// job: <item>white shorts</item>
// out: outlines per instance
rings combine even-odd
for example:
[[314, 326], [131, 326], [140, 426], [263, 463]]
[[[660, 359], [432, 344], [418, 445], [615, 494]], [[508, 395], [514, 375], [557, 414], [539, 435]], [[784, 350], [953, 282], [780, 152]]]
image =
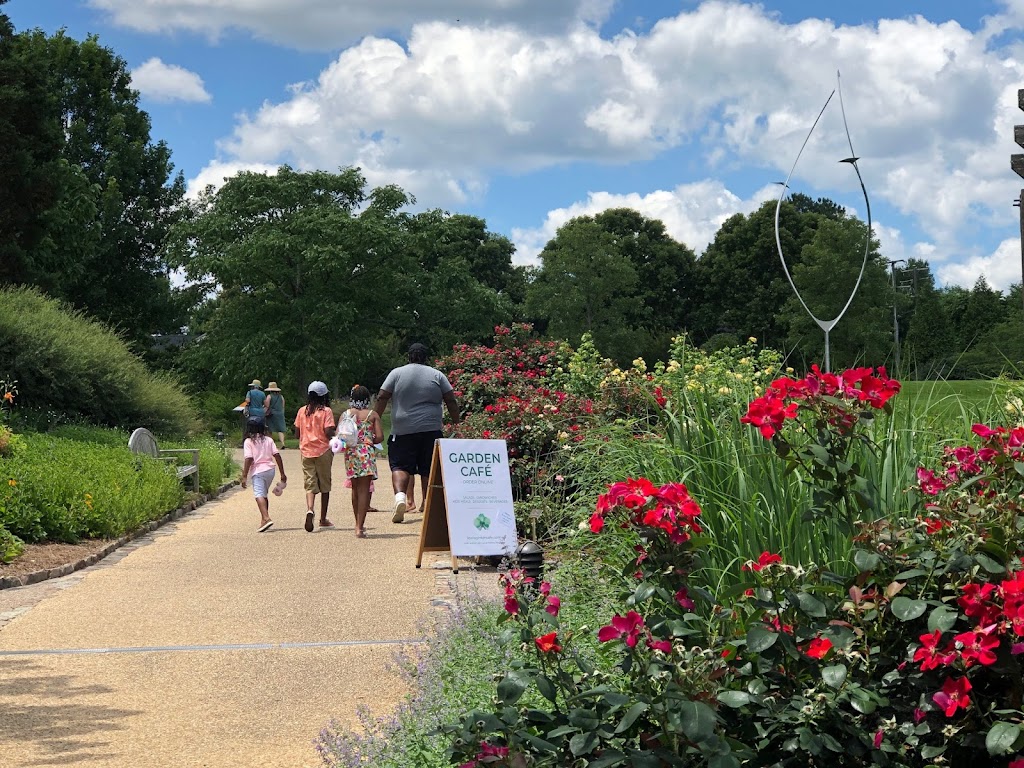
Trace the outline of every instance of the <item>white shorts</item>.
[[271, 486], [274, 480], [276, 470], [273, 468], [251, 475], [251, 484], [253, 492], [255, 498], [268, 498], [268, 494]]

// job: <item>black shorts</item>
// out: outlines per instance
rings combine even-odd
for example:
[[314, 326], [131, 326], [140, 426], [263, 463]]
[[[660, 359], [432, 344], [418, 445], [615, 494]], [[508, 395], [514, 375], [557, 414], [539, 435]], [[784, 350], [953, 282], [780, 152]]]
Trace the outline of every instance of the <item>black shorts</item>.
[[442, 431], [432, 431], [397, 435], [391, 434], [388, 443], [388, 450], [389, 464], [392, 471], [398, 470], [423, 476], [429, 476], [435, 441], [443, 437]]

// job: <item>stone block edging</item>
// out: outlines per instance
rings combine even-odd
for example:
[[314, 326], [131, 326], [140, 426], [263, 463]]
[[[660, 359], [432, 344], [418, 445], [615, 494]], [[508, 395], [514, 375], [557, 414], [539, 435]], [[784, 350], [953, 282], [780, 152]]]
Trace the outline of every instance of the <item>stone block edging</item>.
[[203, 494], [155, 520], [146, 522], [136, 530], [108, 543], [105, 547], [75, 562], [53, 568], [40, 570], [17, 576], [0, 577], [0, 590], [34, 584], [50, 579], [63, 577], [94, 564], [131, 541], [152, 532], [170, 522], [177, 520], [219, 496], [239, 483], [235, 480], [223, 484], [213, 494]]

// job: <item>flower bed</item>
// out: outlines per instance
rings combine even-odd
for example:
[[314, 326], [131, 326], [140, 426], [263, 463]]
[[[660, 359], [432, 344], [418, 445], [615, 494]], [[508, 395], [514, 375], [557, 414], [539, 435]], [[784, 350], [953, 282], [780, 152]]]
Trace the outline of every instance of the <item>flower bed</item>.
[[[615, 536], [633, 544], [620, 559], [621, 600], [601, 628], [562, 625], [568, 601], [548, 584], [514, 573], [505, 581], [506, 642], [529, 650], [529, 657], [515, 661], [496, 687], [496, 706], [467, 713], [448, 727], [452, 762], [466, 768], [481, 766], [755, 766], [866, 765], [918, 766], [975, 764], [1024, 768], [1024, 716], [1020, 659], [1024, 651], [1024, 522], [1020, 502], [1024, 488], [1024, 429], [975, 426], [981, 445], [947, 449], [939, 469], [921, 469], [914, 515], [859, 519], [856, 513], [875, 503], [858, 457], [877, 456], [887, 448], [867, 439], [872, 410], [885, 409], [900, 386], [880, 372], [860, 368], [837, 376], [814, 371], [803, 379], [776, 379], [744, 416], [770, 442], [779, 459], [814, 490], [808, 524], [841, 517], [848, 526], [853, 553], [845, 575], [812, 563], [787, 564], [785, 554], [764, 550], [735, 565], [739, 588], [715, 593], [692, 577], [708, 544], [697, 500], [678, 482], [658, 486], [642, 478], [615, 483], [599, 499], [587, 526], [595, 537]], [[610, 669], [576, 650], [578, 636], [591, 633], [614, 652], [616, 668]]]

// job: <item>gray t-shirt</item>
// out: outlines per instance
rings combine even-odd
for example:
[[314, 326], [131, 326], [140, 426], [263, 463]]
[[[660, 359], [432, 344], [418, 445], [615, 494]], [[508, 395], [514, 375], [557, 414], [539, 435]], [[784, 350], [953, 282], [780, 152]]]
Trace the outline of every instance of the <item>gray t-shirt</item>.
[[411, 363], [391, 371], [381, 386], [382, 390], [392, 393], [392, 415], [391, 434], [399, 435], [442, 430], [442, 410], [443, 396], [453, 390], [446, 376], [438, 370], [424, 364]]

